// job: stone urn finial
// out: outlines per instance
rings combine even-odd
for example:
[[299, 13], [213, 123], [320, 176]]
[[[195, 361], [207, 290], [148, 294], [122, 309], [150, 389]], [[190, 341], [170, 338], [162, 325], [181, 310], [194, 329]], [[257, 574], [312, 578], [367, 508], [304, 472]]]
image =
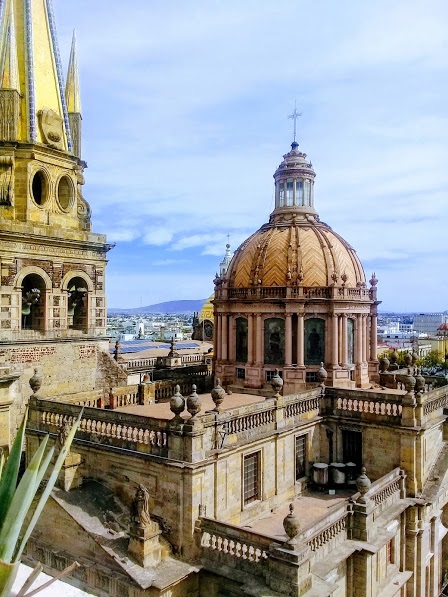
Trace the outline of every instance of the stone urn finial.
[[220, 408], [226, 394], [225, 390], [221, 387], [221, 380], [218, 378], [216, 378], [215, 385], [211, 392], [211, 397], [215, 404], [215, 409], [213, 409], [214, 411], [219, 412], [220, 412]]
[[416, 379], [412, 374], [410, 366], [409, 368], [408, 366], [407, 373], [404, 377], [404, 380], [405, 388], [407, 392], [412, 394], [414, 391], [416, 384]]
[[407, 352], [404, 356], [404, 360], [405, 366], [409, 368], [412, 364], [412, 356], [410, 352]]
[[278, 368], [274, 370], [274, 375], [271, 379], [271, 385], [275, 393], [275, 396], [279, 396], [281, 391], [283, 387], [284, 382], [282, 378], [280, 377]]
[[175, 393], [170, 400], [170, 409], [175, 415], [174, 420], [177, 422], [183, 422], [181, 415], [185, 408], [185, 400], [180, 393], [180, 386], [176, 384], [175, 389]]
[[37, 395], [42, 385], [42, 376], [38, 374], [38, 369], [34, 367], [34, 372], [33, 376], [29, 379], [29, 384], [33, 392], [33, 397], [37, 397]]
[[380, 359], [379, 364], [380, 372], [383, 373], [387, 371], [389, 367], [390, 363], [390, 361], [385, 357], [384, 357]]
[[324, 384], [328, 376], [328, 372], [325, 370], [323, 361], [320, 364], [320, 368], [317, 372], [317, 377], [319, 382]]
[[415, 392], [420, 394], [424, 391], [426, 382], [425, 378], [422, 374], [421, 372], [421, 368], [416, 368], [416, 374], [415, 378], [416, 382], [415, 387]]
[[283, 522], [283, 526], [288, 538], [283, 547], [294, 550], [294, 549], [298, 542], [297, 538], [300, 528], [300, 522], [298, 518], [294, 513], [294, 505], [290, 502], [289, 509], [289, 514], [284, 518]]
[[356, 484], [358, 491], [361, 495], [359, 502], [363, 503], [367, 503], [368, 499], [365, 496], [369, 490], [371, 485], [371, 481], [366, 474], [366, 468], [362, 467], [360, 476], [358, 476], [356, 480]]
[[200, 412], [201, 408], [201, 402], [196, 390], [197, 390], [197, 387], [194, 383], [192, 386], [192, 392], [187, 399], [187, 410], [190, 414], [192, 419], [196, 417], [196, 415]]

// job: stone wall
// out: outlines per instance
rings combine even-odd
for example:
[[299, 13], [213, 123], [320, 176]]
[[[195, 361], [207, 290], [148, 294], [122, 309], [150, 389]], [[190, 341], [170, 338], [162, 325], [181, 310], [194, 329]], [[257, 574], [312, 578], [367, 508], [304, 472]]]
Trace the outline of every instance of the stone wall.
[[[0, 348], [0, 367], [7, 367], [11, 373], [17, 373], [20, 377], [11, 385], [11, 428], [13, 434], [18, 427], [32, 391], [29, 385], [29, 381], [36, 368], [42, 380], [41, 394], [47, 397], [66, 395], [98, 389], [108, 388], [117, 383], [109, 384], [110, 370], [115, 367], [126, 377], [122, 371], [108, 355], [108, 341], [104, 340], [90, 341], [69, 341], [30, 343], [1, 343]], [[105, 362], [111, 367], [99, 366]]]

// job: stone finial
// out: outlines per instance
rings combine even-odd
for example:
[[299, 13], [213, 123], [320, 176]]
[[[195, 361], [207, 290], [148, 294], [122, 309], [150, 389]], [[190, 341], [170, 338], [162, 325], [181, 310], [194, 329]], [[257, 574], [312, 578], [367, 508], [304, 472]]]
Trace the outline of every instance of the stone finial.
[[328, 372], [325, 370], [323, 361], [320, 364], [320, 368], [317, 372], [317, 377], [319, 382], [324, 384], [328, 376]]
[[185, 400], [180, 393], [180, 386], [176, 384], [175, 389], [175, 393], [170, 400], [170, 409], [175, 415], [174, 419], [178, 422], [182, 422], [181, 414], [185, 408]]
[[187, 399], [187, 410], [190, 414], [192, 419], [196, 417], [196, 415], [200, 412], [201, 408], [201, 402], [196, 390], [198, 389], [194, 383], [192, 386], [192, 392]]
[[372, 274], [371, 280], [370, 278], [369, 282], [372, 288], [373, 287], [377, 286], [378, 282], [378, 279], [377, 279], [374, 271]]
[[294, 549], [298, 542], [297, 540], [297, 536], [300, 530], [300, 522], [298, 518], [294, 513], [294, 504], [290, 502], [289, 509], [289, 514], [284, 518], [283, 523], [284, 530], [288, 537], [288, 540], [285, 542], [284, 547], [294, 550]]
[[29, 379], [29, 384], [33, 392], [33, 397], [37, 397], [37, 395], [42, 385], [42, 376], [38, 374], [38, 369], [34, 367], [34, 372], [33, 376]]
[[366, 468], [362, 467], [360, 476], [358, 476], [356, 480], [356, 484], [358, 491], [361, 495], [359, 502], [363, 503], [367, 503], [368, 499], [365, 496], [369, 490], [371, 485], [371, 481], [366, 474]]
[[408, 367], [407, 372], [403, 379], [404, 379], [405, 388], [407, 392], [412, 394], [414, 391], [416, 384], [416, 379], [412, 374], [411, 369], [412, 368]]
[[271, 385], [275, 393], [275, 396], [279, 396], [281, 391], [283, 387], [284, 382], [282, 378], [280, 377], [278, 368], [274, 370], [274, 375], [271, 379]]
[[341, 277], [342, 282], [342, 286], [345, 286], [346, 282], [347, 282], [348, 278], [347, 274], [344, 272]]
[[226, 394], [225, 390], [221, 387], [221, 380], [218, 378], [216, 378], [215, 385], [211, 392], [211, 397], [215, 404], [215, 409], [213, 409], [214, 411], [219, 412], [220, 412], [220, 408]]
[[411, 353], [407, 352], [404, 356], [404, 362], [406, 367], [410, 367], [412, 364], [412, 357]]
[[415, 379], [416, 379], [415, 390], [416, 393], [422, 393], [424, 390], [426, 382], [425, 378], [422, 374], [421, 372], [421, 368], [417, 368], [416, 370], [416, 374]]
[[380, 359], [379, 364], [380, 372], [383, 373], [387, 371], [390, 365], [390, 361], [385, 357], [384, 357]]
[[411, 355], [412, 361], [412, 366], [415, 366], [419, 358], [419, 356], [416, 350], [414, 348]]

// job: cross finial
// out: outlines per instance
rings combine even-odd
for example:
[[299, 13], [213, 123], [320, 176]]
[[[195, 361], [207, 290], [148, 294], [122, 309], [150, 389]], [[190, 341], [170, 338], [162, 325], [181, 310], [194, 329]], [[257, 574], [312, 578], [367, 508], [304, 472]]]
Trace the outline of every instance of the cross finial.
[[296, 130], [297, 118], [303, 114], [297, 111], [296, 101], [294, 110], [292, 114], [288, 116], [288, 119], [293, 119], [294, 121], [294, 142], [296, 142]]

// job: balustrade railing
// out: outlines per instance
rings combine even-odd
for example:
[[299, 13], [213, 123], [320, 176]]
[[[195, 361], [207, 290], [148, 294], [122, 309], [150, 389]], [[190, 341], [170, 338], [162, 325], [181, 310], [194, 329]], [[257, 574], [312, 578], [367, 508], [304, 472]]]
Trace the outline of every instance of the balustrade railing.
[[312, 298], [325, 299], [337, 298], [338, 300], [343, 299], [353, 300], [360, 299], [372, 300], [372, 291], [367, 288], [357, 288], [335, 287], [331, 286], [327, 287], [310, 287], [299, 286], [295, 287], [267, 287], [245, 288], [228, 288], [228, 297], [232, 299], [249, 299], [292, 298], [303, 298], [308, 299]]
[[234, 418], [227, 422], [227, 434], [237, 434], [257, 429], [261, 427], [270, 426], [275, 422], [275, 409], [270, 409], [264, 411], [247, 414]]
[[[88, 408], [85, 408], [76, 437], [78, 439], [89, 441], [97, 445], [100, 444], [164, 456], [168, 456], [168, 433], [165, 422], [135, 415], [121, 414], [119, 420], [113, 411]], [[53, 433], [57, 433], [62, 426], [67, 423], [72, 424], [76, 417], [79, 408], [72, 405], [58, 403], [47, 400], [37, 400], [32, 398], [30, 402], [31, 410], [31, 417], [27, 428]]]
[[205, 561], [210, 560], [215, 563], [225, 564], [233, 568], [249, 572], [257, 576], [263, 576], [268, 558], [269, 546], [277, 543], [270, 537], [250, 531], [243, 528], [220, 522], [212, 519], [202, 518], [200, 526], [201, 538], [201, 545], [203, 549], [203, 557]]
[[347, 411], [363, 413], [368, 413], [396, 417], [401, 417], [402, 411], [402, 406], [399, 402], [381, 401], [368, 399], [344, 398], [339, 397], [336, 401], [335, 409], [341, 411]]
[[[308, 398], [295, 400], [294, 402], [290, 402], [284, 405], [284, 417], [287, 419], [294, 418], [303, 414], [314, 411], [318, 411], [319, 409], [320, 396], [316, 395]], [[319, 394], [320, 394], [320, 390], [318, 390]]]

